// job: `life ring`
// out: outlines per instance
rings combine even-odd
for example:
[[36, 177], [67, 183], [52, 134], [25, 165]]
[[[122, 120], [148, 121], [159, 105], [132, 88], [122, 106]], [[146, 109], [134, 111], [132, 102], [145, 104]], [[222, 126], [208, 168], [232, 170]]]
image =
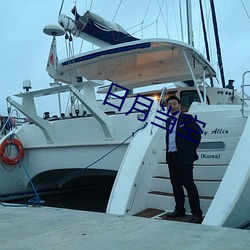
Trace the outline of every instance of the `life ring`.
[[[9, 139], [9, 138], [3, 141], [0, 146], [0, 157], [3, 162], [9, 165], [15, 165], [19, 163], [24, 156], [24, 148], [21, 142], [18, 140], [14, 138]], [[9, 158], [6, 154], [6, 148], [10, 145], [14, 145], [18, 151], [17, 154], [18, 155], [14, 158]]]

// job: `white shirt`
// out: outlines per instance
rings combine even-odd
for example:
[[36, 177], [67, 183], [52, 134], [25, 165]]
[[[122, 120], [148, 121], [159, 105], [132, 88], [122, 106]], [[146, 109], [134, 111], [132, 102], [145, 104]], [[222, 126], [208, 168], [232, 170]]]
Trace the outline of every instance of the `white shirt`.
[[177, 151], [176, 142], [176, 129], [179, 116], [180, 113], [179, 113], [174, 117], [178, 119], [177, 120], [171, 133], [169, 133], [169, 139], [168, 152], [175, 152]]

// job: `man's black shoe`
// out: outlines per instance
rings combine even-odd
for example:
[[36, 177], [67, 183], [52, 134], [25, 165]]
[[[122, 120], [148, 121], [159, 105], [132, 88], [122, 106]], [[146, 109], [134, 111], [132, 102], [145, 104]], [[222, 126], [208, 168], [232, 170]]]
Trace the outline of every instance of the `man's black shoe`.
[[183, 213], [181, 213], [175, 210], [176, 211], [166, 213], [166, 217], [168, 218], [172, 218], [183, 217], [185, 216], [185, 212]]
[[201, 224], [202, 220], [202, 216], [200, 215], [192, 215], [192, 216], [189, 222], [192, 223]]

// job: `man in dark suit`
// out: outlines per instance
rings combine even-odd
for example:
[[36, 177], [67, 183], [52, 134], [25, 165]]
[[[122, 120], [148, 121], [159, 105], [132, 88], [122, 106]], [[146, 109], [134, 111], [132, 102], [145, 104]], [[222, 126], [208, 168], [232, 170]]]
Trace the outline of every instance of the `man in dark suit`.
[[175, 210], [166, 214], [167, 217], [172, 218], [185, 216], [185, 210], [184, 206], [185, 200], [183, 185], [187, 192], [192, 215], [190, 222], [195, 223], [202, 223], [202, 213], [200, 206], [198, 191], [193, 179], [193, 162], [199, 158], [196, 151], [201, 139], [201, 134], [197, 125], [194, 119], [191, 115], [182, 113], [181, 110], [181, 104], [179, 98], [175, 96], [170, 96], [167, 100], [168, 109], [171, 114], [172, 122], [168, 119], [166, 123], [166, 160], [168, 164], [171, 182], [176, 203]]

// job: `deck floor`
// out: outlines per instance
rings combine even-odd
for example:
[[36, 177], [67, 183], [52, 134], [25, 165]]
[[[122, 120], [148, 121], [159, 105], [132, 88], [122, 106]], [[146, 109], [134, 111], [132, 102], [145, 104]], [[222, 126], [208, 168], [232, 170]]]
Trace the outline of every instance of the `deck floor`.
[[0, 250], [43, 249], [89, 249], [97, 250], [128, 249], [136, 250], [147, 249], [176, 249], [195, 250], [214, 249], [218, 250], [223, 249], [250, 249], [250, 234], [248, 230], [225, 228], [162, 220], [149, 219], [132, 216], [120, 216], [94, 212], [45, 207], [36, 208], [32, 207], [4, 207], [0, 206], [0, 221], [1, 225], [0, 234]]

